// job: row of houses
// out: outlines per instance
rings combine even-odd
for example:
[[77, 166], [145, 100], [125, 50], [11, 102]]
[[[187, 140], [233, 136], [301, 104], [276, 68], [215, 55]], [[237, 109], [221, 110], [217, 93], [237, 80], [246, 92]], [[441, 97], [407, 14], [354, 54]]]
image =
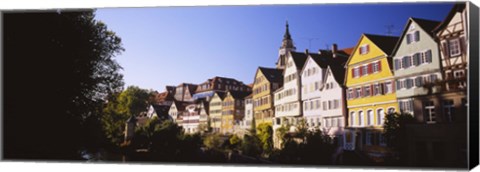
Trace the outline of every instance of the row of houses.
[[222, 77], [215, 77], [200, 84], [181, 84], [177, 86], [167, 86], [166, 91], [158, 95], [159, 105], [152, 105], [151, 109], [157, 109], [161, 106], [168, 106], [168, 117], [184, 128], [187, 133], [205, 132], [209, 131], [224, 134], [243, 134], [263, 123], [271, 124], [274, 132], [273, 139], [275, 148], [281, 148], [281, 140], [276, 137], [276, 129], [283, 126], [290, 126], [290, 132], [295, 133], [297, 124], [303, 123], [311, 130], [318, 129], [336, 139], [345, 151], [354, 151], [362, 153], [375, 160], [381, 160], [393, 152], [388, 148], [382, 135], [386, 114], [395, 112], [412, 114], [417, 122], [408, 126], [409, 161], [411, 165], [425, 163], [431, 165], [449, 163], [454, 166], [466, 161], [466, 126], [468, 102], [466, 97], [468, 65], [468, 23], [469, 17], [466, 3], [456, 3], [446, 18], [442, 22], [410, 17], [400, 37], [362, 33], [355, 47], [341, 49], [334, 43], [331, 48], [314, 52], [297, 52], [287, 22], [286, 29], [275, 67], [258, 67], [252, 84], [247, 85], [234, 79]]

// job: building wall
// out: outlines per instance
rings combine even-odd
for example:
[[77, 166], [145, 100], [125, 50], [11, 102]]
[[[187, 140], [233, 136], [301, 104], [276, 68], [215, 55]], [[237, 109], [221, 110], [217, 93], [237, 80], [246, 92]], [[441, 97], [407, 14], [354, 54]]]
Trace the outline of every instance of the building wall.
[[211, 123], [210, 124], [213, 132], [220, 132], [221, 125], [222, 109], [222, 99], [217, 95], [219, 94], [215, 94], [212, 98], [210, 102], [210, 109], [209, 107]]
[[[322, 94], [321, 100], [321, 104], [319, 107], [321, 116], [322, 126], [322, 130], [332, 136], [337, 135], [341, 135], [343, 131], [343, 127], [345, 126], [344, 116], [345, 110], [344, 112], [345, 107], [344, 90], [342, 86], [337, 82], [332, 74], [330, 67], [327, 68], [326, 77], [322, 89], [318, 91]], [[310, 127], [315, 125], [309, 124]], [[311, 118], [308, 122], [312, 122]]]
[[233, 133], [234, 118], [235, 110], [235, 99], [229, 94], [231, 93], [227, 93], [227, 95], [223, 101], [222, 112], [222, 117], [221, 132], [224, 134], [229, 134]]
[[[258, 70], [255, 77], [255, 81], [253, 87], [253, 100], [255, 124], [257, 126], [262, 123], [268, 123], [272, 124], [272, 118], [274, 115], [273, 107], [272, 92], [272, 83], [271, 83], [264, 77], [263, 73], [259, 70]], [[267, 102], [263, 104], [259, 104], [260, 100], [263, 100], [261, 99], [267, 100]], [[261, 90], [263, 90], [258, 92], [255, 91], [256, 89]], [[263, 87], [264, 89], [261, 88]]]
[[[274, 99], [275, 111], [275, 117], [278, 117], [297, 116], [301, 115], [300, 96], [300, 81], [301, 81], [296, 65], [295, 65], [291, 55], [287, 56], [286, 70], [285, 68], [283, 88], [278, 91], [274, 92], [275, 101]], [[296, 79], [288, 79], [288, 77], [293, 77]]]
[[245, 116], [241, 122], [242, 123], [241, 128], [247, 130], [251, 129], [251, 127], [253, 120], [253, 105], [252, 100], [250, 97], [249, 99], [245, 99], [245, 106], [244, 108]]
[[171, 118], [172, 118], [173, 122], [177, 123], [175, 122], [177, 122], [177, 118], [179, 114], [178, 109], [176, 107], [175, 103], [172, 103], [172, 104], [168, 113]]
[[[430, 75], [436, 75], [437, 79], [440, 80], [443, 78], [440, 72], [440, 54], [439, 50], [438, 45], [434, 39], [416, 23], [412, 19], [410, 24], [406, 26], [407, 31], [399, 46], [397, 51], [394, 56], [393, 60], [400, 60], [405, 56], [412, 56], [416, 53], [423, 53], [429, 50], [431, 51], [432, 62], [428, 63], [424, 63], [417, 66], [413, 65], [408, 68], [402, 68], [394, 70], [394, 75], [397, 81], [402, 81], [407, 78], [414, 79], [420, 76], [429, 79]], [[399, 99], [404, 98], [415, 96], [424, 95], [428, 94], [428, 89], [424, 88], [423, 86], [415, 86], [409, 89], [396, 86], [396, 94]], [[408, 34], [413, 34], [417, 31], [419, 32], [420, 38], [418, 42], [414, 41], [408, 45], [406, 35]], [[432, 93], [436, 93], [440, 91], [440, 89], [434, 89]]]

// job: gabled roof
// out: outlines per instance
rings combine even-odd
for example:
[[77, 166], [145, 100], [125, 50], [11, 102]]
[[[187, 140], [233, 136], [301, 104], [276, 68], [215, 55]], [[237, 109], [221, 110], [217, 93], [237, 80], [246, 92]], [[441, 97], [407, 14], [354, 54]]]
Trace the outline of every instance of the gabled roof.
[[424, 31], [434, 40], [433, 29], [441, 22], [437, 21], [430, 20], [417, 18], [410, 17], [412, 18], [409, 18], [400, 37], [395, 46], [394, 50], [392, 51], [392, 55], [396, 53], [401, 44], [402, 40], [404, 39], [409, 27], [412, 23], [412, 21], [418, 24], [420, 28]]
[[170, 108], [170, 106], [164, 105], [157, 105], [153, 104], [150, 106], [152, 106], [156, 113], [156, 114], [161, 116], [162, 115], [168, 115], [168, 112]]
[[329, 66], [328, 66], [330, 69], [334, 78], [338, 84], [343, 86], [344, 84], [345, 74], [346, 70], [345, 67], [344, 67], [347, 60], [347, 58], [340, 58], [336, 57], [338, 58], [332, 59], [333, 60], [330, 64], [329, 62]]
[[326, 68], [327, 67], [329, 62], [332, 57], [332, 53], [328, 50], [319, 50], [321, 54], [309, 53], [309, 55], [312, 59], [316, 63], [322, 68]]
[[338, 51], [338, 53], [343, 54], [347, 56], [350, 56], [353, 52], [355, 47], [351, 47], [349, 48], [345, 48]]
[[220, 98], [222, 100], [225, 98], [226, 94], [226, 92], [216, 91], [215, 94], [217, 94]]
[[258, 70], [260, 70], [268, 81], [271, 82], [276, 82], [283, 83], [283, 71], [282, 69], [270, 68], [263, 67], [259, 67]]
[[230, 95], [235, 99], [243, 99], [252, 93], [251, 91], [235, 91], [231, 90], [233, 91], [229, 91]]
[[410, 20], [412, 20], [416, 23], [425, 31], [430, 35], [433, 37], [434, 36], [433, 31], [440, 23], [440, 21], [437, 21], [425, 19], [411, 17]]
[[457, 2], [459, 3], [455, 3], [455, 4], [450, 11], [446, 17], [433, 31], [435, 34], [442, 30], [448, 25], [451, 20], [455, 15], [457, 12], [461, 12], [465, 9], [466, 5], [466, 2]]
[[308, 55], [304, 53], [289, 51], [291, 52], [289, 52], [291, 56], [293, 61], [294, 61], [294, 63], [298, 70], [302, 69], [308, 56], [306, 56]]
[[174, 103], [178, 111], [184, 111], [186, 107], [187, 106], [191, 103], [187, 102], [186, 102], [174, 100]]
[[381, 35], [369, 34], [363, 34], [370, 40], [386, 54], [389, 55], [391, 55], [394, 49], [399, 38], [400, 37], [389, 36]]

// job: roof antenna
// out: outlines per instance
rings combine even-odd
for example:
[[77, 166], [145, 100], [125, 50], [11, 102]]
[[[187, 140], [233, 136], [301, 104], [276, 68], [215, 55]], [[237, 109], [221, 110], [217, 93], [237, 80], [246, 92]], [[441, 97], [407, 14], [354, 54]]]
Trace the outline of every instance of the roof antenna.
[[307, 49], [311, 49], [311, 42], [314, 40], [318, 40], [321, 38], [301, 38], [304, 39], [308, 40], [309, 44], [309, 48]]
[[385, 25], [387, 32], [386, 30], [386, 34], [390, 36], [393, 35], [394, 29], [395, 28], [393, 24], [389, 24], [391, 25]]

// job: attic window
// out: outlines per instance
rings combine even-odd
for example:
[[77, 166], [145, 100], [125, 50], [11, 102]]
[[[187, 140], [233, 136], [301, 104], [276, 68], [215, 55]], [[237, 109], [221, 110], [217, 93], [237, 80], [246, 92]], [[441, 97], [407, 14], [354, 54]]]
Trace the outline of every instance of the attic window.
[[360, 54], [363, 55], [368, 53], [369, 51], [369, 45], [367, 44], [363, 45], [360, 47]]

